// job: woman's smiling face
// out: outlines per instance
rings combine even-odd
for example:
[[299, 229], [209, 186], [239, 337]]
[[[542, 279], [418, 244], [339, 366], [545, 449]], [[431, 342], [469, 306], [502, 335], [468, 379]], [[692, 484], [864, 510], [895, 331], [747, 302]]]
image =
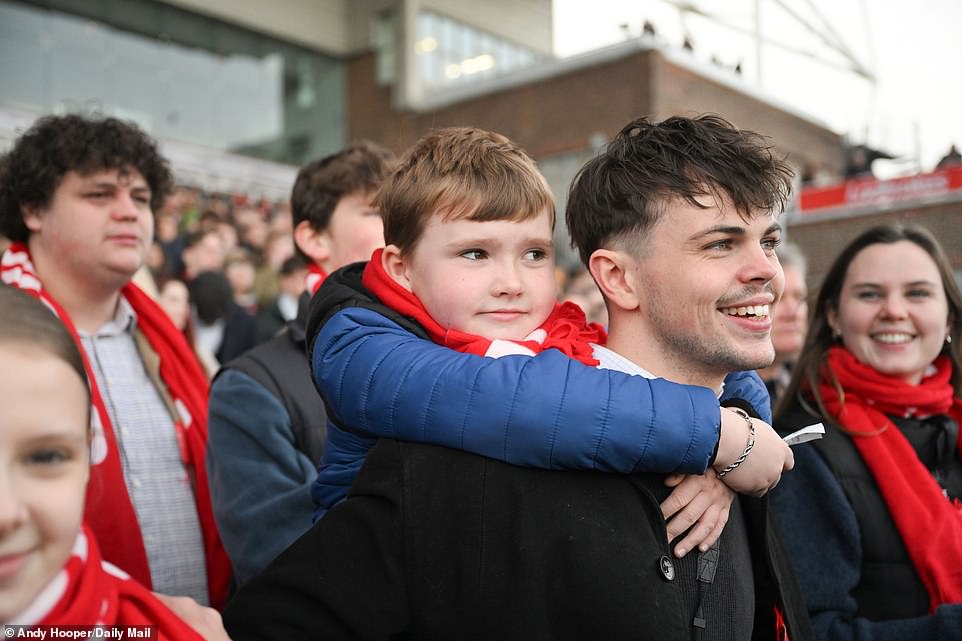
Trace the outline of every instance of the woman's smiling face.
[[828, 312], [828, 321], [834, 330], [841, 333], [841, 341], [858, 360], [884, 374], [898, 377], [911, 384], [918, 384], [927, 368], [942, 351], [948, 330], [948, 305], [942, 280], [936, 264], [926, 251], [911, 241], [900, 241], [895, 243], [870, 245], [857, 254], [849, 266], [839, 297], [838, 308]]

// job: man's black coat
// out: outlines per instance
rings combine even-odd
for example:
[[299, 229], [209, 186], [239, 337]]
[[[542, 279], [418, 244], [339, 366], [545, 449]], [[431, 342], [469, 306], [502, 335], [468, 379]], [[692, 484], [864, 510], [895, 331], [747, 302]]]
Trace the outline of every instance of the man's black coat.
[[[237, 594], [225, 612], [225, 624], [234, 640], [366, 639], [630, 639], [666, 641], [692, 639], [692, 625], [677, 577], [668, 579], [667, 564], [672, 561], [659, 504], [667, 491], [659, 475], [632, 475], [527, 469], [446, 448], [382, 440], [370, 453], [347, 501], [340, 503], [265, 571]], [[753, 639], [775, 639], [773, 604], [780, 603], [793, 641], [813, 638], [805, 609], [787, 557], [775, 535], [766, 500], [741, 498], [754, 567], [755, 621]]]

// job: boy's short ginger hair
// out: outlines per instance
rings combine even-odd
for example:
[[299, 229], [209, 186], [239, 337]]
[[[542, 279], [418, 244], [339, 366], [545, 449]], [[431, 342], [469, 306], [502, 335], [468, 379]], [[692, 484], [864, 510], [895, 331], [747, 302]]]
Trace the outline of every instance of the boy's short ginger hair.
[[714, 197], [727, 196], [738, 212], [747, 219], [759, 213], [781, 213], [791, 194], [793, 171], [764, 136], [735, 126], [717, 115], [706, 114], [692, 118], [675, 116], [660, 122], [639, 118], [627, 124], [599, 155], [587, 162], [574, 178], [569, 193], [566, 214], [569, 232], [585, 266], [595, 250], [620, 240], [629, 240], [635, 247], [661, 218], [667, 204], [677, 198], [697, 208], [705, 208], [699, 197], [709, 195]]
[[475, 128], [456, 127], [436, 130], [424, 136], [404, 154], [395, 170], [377, 193], [375, 204], [383, 216], [385, 243], [397, 246], [404, 255], [416, 247], [431, 216], [438, 213], [446, 220], [468, 219], [473, 221], [528, 220], [548, 210], [553, 229], [555, 218], [554, 200], [547, 183], [531, 157], [518, 145], [499, 134]]

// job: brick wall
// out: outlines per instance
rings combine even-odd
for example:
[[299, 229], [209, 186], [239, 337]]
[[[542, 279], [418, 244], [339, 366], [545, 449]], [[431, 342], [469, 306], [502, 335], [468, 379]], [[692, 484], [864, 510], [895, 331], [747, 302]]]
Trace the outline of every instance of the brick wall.
[[499, 132], [519, 143], [535, 157], [587, 148], [592, 135], [600, 132], [611, 137], [632, 117], [649, 112], [650, 106], [646, 88], [649, 84], [647, 59], [643, 56], [622, 59], [604, 67], [603, 74], [592, 68], [489, 94], [425, 113], [392, 110], [390, 90], [373, 85], [373, 57], [365, 55], [348, 62], [348, 131], [351, 139], [369, 138], [401, 151], [431, 128], [470, 125]]
[[589, 148], [599, 133], [610, 138], [635, 116], [648, 115], [659, 119], [674, 114], [717, 113], [740, 125], [770, 136], [777, 147], [798, 167], [810, 161], [829, 171], [840, 171], [842, 160], [841, 137], [823, 127], [739, 90], [737, 78], [727, 84], [669, 60], [657, 50], [636, 50], [621, 57], [540, 80], [527, 85], [509, 88], [423, 113], [393, 111], [390, 89], [375, 86], [373, 56], [368, 53], [348, 61], [348, 129], [350, 139], [369, 138], [401, 151], [432, 127], [470, 125], [498, 131], [524, 146], [535, 157]]
[[843, 217], [789, 226], [789, 237], [800, 246], [808, 258], [809, 268], [808, 284], [813, 290], [821, 281], [830, 264], [846, 244], [862, 231], [877, 224], [890, 223], [912, 223], [922, 225], [931, 231], [941, 243], [955, 270], [962, 270], [962, 202], [957, 201], [895, 209], [855, 216]]
[[736, 126], [749, 129], [771, 137], [774, 143], [797, 169], [810, 163], [831, 174], [842, 175], [844, 157], [842, 143], [840, 136], [813, 121], [772, 105], [747, 93], [736, 84], [706, 77], [685, 66], [662, 59], [658, 55], [659, 60], [655, 67], [655, 86], [652, 97], [655, 106], [654, 117], [661, 119], [675, 114], [684, 115], [709, 112], [717, 113], [732, 121]]

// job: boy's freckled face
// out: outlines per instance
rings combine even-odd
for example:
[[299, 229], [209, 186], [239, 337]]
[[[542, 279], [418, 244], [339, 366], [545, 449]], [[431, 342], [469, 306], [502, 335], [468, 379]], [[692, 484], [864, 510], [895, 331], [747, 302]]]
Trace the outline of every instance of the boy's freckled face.
[[492, 339], [523, 339], [542, 324], [554, 307], [557, 297], [554, 269], [553, 236], [548, 211], [526, 220], [518, 221], [505, 220], [481, 222], [462, 219], [445, 221], [438, 215], [432, 216], [414, 250], [405, 260], [405, 270], [409, 288], [421, 301], [432, 317], [442, 326]]

